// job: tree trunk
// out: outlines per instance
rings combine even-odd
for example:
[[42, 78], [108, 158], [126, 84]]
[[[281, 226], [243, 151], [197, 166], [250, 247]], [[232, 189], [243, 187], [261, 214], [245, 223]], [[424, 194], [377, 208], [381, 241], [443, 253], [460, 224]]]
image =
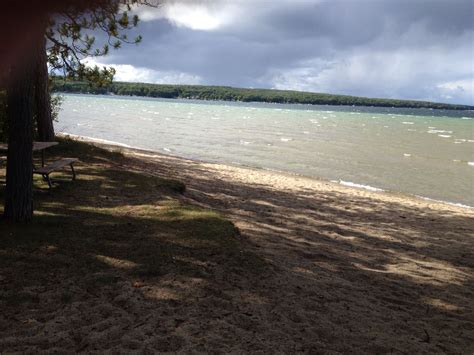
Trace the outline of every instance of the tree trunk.
[[55, 135], [51, 111], [47, 63], [46, 52], [46, 40], [43, 39], [37, 49], [35, 54], [36, 58], [35, 85], [35, 93], [36, 119], [38, 138], [41, 141], [54, 141]]
[[21, 61], [17, 62], [11, 69], [10, 76], [7, 88], [7, 115], [9, 131], [7, 162], [6, 190], [4, 216], [7, 221], [25, 223], [31, 221], [33, 214], [33, 181], [32, 170], [33, 120], [33, 106], [34, 80], [36, 60], [35, 56], [26, 54]]

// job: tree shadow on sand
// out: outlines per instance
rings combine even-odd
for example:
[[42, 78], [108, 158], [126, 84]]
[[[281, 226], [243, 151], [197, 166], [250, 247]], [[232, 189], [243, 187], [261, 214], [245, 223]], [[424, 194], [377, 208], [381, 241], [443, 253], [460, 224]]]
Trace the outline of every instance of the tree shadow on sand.
[[[187, 196], [201, 206], [219, 210], [236, 223], [251, 249], [279, 270], [277, 278], [260, 284], [268, 303], [274, 305], [273, 312], [278, 312], [285, 326], [274, 324], [274, 328], [281, 327], [280, 337], [296, 349], [329, 349], [339, 351], [352, 351], [356, 349], [372, 352], [411, 351], [469, 351], [474, 343], [473, 277], [474, 261], [473, 239], [474, 235], [472, 212], [448, 208], [430, 208], [425, 204], [397, 202], [397, 198], [379, 199], [347, 192], [343, 189], [327, 189], [323, 191], [302, 188], [288, 190], [272, 188], [271, 184], [246, 184], [195, 162], [169, 158], [160, 159], [159, 169], [154, 169], [153, 160], [143, 157], [147, 165], [142, 168], [178, 177], [187, 184]], [[133, 160], [127, 164], [138, 164]], [[303, 333], [303, 340], [297, 341]]]
[[[447, 211], [421, 210], [417, 207], [330, 190], [318, 193], [311, 189], [287, 191], [264, 185], [238, 183], [196, 163], [165, 157], [160, 163], [145, 157], [139, 160], [72, 143], [65, 143], [52, 154], [76, 156], [83, 149], [78, 181], [71, 182], [61, 173], [51, 193], [37, 179], [35, 223], [26, 227], [0, 226], [0, 282], [1, 286], [0, 351], [43, 350], [187, 351], [338, 352], [467, 352], [474, 343], [472, 300], [474, 296], [472, 277], [472, 216]], [[241, 236], [232, 224], [207, 208], [219, 211], [239, 225]], [[177, 177], [186, 183], [186, 193], [182, 185], [169, 176]]]

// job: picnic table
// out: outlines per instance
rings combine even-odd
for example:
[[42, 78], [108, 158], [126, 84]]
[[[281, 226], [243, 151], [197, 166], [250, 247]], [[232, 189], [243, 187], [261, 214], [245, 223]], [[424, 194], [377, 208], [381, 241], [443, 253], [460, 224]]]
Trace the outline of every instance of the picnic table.
[[[33, 152], [41, 152], [41, 167], [37, 168], [33, 164], [33, 173], [42, 175], [43, 177], [48, 183], [49, 188], [52, 188], [52, 183], [49, 175], [53, 172], [58, 170], [68, 165], [70, 166], [73, 175], [72, 179], [75, 180], [76, 174], [73, 165], [77, 160], [76, 158], [63, 158], [55, 161], [48, 165], [45, 165], [45, 150], [58, 144], [58, 142], [33, 142]], [[8, 145], [0, 142], [0, 153], [8, 153]]]
[[[45, 161], [45, 156], [44, 152], [46, 149], [59, 144], [57, 143], [59, 142], [33, 142], [33, 152], [41, 151], [41, 159], [42, 167], [44, 167]], [[4, 143], [0, 143], [0, 153], [4, 153], [6, 154], [8, 150], [8, 144]]]

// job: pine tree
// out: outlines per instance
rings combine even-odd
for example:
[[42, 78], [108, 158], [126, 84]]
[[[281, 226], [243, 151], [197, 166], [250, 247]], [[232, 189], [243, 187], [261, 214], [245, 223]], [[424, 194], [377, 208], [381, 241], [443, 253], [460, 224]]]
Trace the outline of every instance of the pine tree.
[[[13, 222], [30, 222], [33, 215], [32, 170], [33, 120], [34, 105], [36, 104], [39, 130], [44, 131], [46, 139], [51, 132], [51, 128], [46, 126], [51, 123], [46, 108], [50, 112], [45, 71], [45, 57], [47, 52], [47, 61], [53, 70], [61, 70], [66, 77], [86, 79], [103, 86], [111, 81], [115, 72], [112, 68], [89, 68], [80, 61], [87, 57], [106, 55], [111, 47], [117, 49], [124, 43], [139, 43], [141, 39], [140, 35], [130, 41], [124, 32], [138, 25], [138, 16], [128, 16], [132, 6], [152, 4], [145, 0], [88, 0], [76, 1], [72, 0], [18, 1], [6, 0], [2, 5], [2, 12], [0, 16], [0, 46], [5, 54], [0, 60], [0, 87], [7, 87], [7, 125], [9, 129], [4, 219]], [[101, 30], [106, 34], [107, 43], [100, 47], [95, 46], [95, 39], [88, 31]]]

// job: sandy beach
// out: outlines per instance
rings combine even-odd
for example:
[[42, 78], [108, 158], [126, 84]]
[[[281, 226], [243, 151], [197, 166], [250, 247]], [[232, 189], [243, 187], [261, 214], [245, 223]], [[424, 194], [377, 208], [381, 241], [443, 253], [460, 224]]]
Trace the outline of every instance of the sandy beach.
[[316, 0], [290, 1], [196, 0], [30, 0], [2, 2], [0, 17], [2, 42], [0, 58], [0, 354], [364, 354], [421, 354], [474, 355], [474, 0]]
[[[468, 209], [402, 195], [351, 188], [326, 181], [261, 170], [199, 162], [127, 148], [107, 146], [113, 149], [119, 149], [128, 157], [121, 168], [143, 171], [156, 175], [177, 178], [185, 182], [187, 189], [183, 198], [190, 203], [220, 211], [239, 228], [242, 248], [260, 255], [270, 267], [266, 272], [248, 275], [221, 275], [217, 283], [207, 286], [206, 298], [197, 304], [189, 303], [185, 306], [178, 300], [198, 297], [202, 289], [175, 280], [168, 284], [170, 295], [180, 294], [169, 317], [188, 315], [188, 327], [179, 332], [189, 346], [178, 349], [182, 351], [217, 349], [225, 351], [348, 352], [471, 353], [474, 349], [474, 247], [474, 211]], [[207, 313], [203, 318], [198, 315], [204, 309]]]
[[[201, 162], [120, 146], [94, 142], [96, 146], [123, 153], [115, 154], [84, 145], [68, 152], [85, 152], [77, 165], [78, 181], [71, 181], [66, 171], [51, 193], [38, 180], [36, 192], [37, 215], [34, 227], [7, 229], [2, 240], [0, 278], [0, 352], [45, 352], [244, 353], [448, 353], [471, 354], [474, 350], [474, 210], [402, 195], [351, 188], [327, 181], [269, 171]], [[180, 193], [154, 187], [164, 183]], [[174, 179], [184, 182], [187, 189], [183, 192]]]

